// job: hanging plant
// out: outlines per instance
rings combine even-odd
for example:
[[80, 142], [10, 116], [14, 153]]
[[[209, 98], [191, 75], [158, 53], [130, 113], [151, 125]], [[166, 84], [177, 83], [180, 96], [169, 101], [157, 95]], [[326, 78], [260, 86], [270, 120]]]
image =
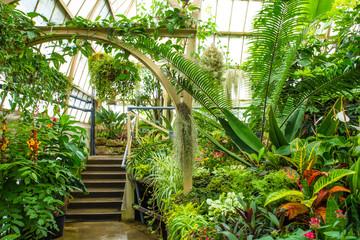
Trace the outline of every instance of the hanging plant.
[[200, 66], [202, 66], [204, 70], [212, 75], [214, 79], [214, 83], [216, 84], [223, 81], [224, 80], [223, 76], [225, 72], [225, 65], [223, 59], [223, 55], [221, 51], [217, 49], [218, 48], [214, 45], [210, 45], [210, 46], [206, 48], [202, 55], [200, 59]]
[[96, 89], [96, 96], [101, 100], [114, 100], [118, 97], [124, 100], [128, 96], [133, 93], [136, 83], [140, 81], [139, 73], [138, 72], [138, 68], [135, 63], [125, 58], [127, 57], [116, 58], [104, 53], [94, 53], [89, 59], [89, 69], [91, 78], [90, 82]]

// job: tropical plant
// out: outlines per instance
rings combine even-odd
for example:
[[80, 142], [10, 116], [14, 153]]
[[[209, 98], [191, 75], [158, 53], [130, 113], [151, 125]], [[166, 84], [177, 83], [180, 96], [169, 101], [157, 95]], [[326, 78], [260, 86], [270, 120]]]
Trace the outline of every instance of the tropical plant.
[[104, 100], [115, 100], [118, 95], [122, 100], [123, 100], [132, 93], [136, 85], [140, 80], [138, 69], [134, 63], [128, 59], [129, 54], [125, 54], [119, 53], [114, 57], [111, 56], [104, 53], [97, 53], [92, 55], [89, 59], [89, 69], [91, 77], [90, 81], [92, 85], [96, 88], [96, 94], [99, 99]]
[[206, 203], [209, 205], [208, 211], [211, 220], [219, 220], [223, 214], [229, 217], [236, 213], [235, 208], [239, 208], [241, 209], [242, 207], [239, 201], [238, 202], [238, 198], [244, 198], [242, 194], [241, 193], [237, 195], [233, 192], [228, 192], [227, 194], [223, 193], [220, 196], [218, 200], [207, 199]]
[[103, 107], [104, 106], [99, 106], [101, 107], [101, 111], [96, 110], [95, 115], [95, 123], [100, 124], [101, 124], [105, 131], [106, 131], [108, 139], [112, 139], [116, 137], [116, 135], [121, 135], [121, 132], [123, 127], [125, 123], [124, 121], [126, 118], [126, 113], [117, 113], [110, 109], [108, 110]]
[[[0, 236], [6, 239], [14, 239], [20, 236], [26, 239], [40, 239], [49, 235], [50, 230], [57, 227], [54, 220], [54, 215], [61, 213], [65, 204], [65, 199], [71, 198], [70, 193], [76, 190], [82, 191], [86, 191], [79, 177], [79, 170], [84, 165], [80, 160], [82, 153], [81, 144], [77, 150], [73, 149], [75, 142], [81, 138], [81, 134], [72, 136], [72, 132], [78, 134], [86, 130], [78, 131], [77, 127], [71, 128], [69, 121], [64, 121], [69, 118], [62, 117], [54, 128], [55, 121], [49, 120], [45, 122], [41, 120], [37, 123], [34, 121], [13, 121], [9, 126], [5, 120], [2, 121], [2, 144], [1, 148], [0, 185], [1, 204], [0, 209], [1, 223]], [[71, 132], [62, 132], [60, 130]]]
[[262, 237], [268, 236], [272, 233], [276, 232], [276, 228], [279, 229], [281, 228], [281, 224], [275, 215], [275, 214], [263, 208], [257, 207], [254, 201], [247, 203], [241, 199], [239, 196], [238, 199], [241, 205], [241, 208], [235, 207], [236, 212], [235, 216], [227, 216], [223, 215], [223, 218], [219, 221], [218, 230], [219, 234], [225, 235], [229, 240], [258, 239]]
[[147, 182], [154, 184], [153, 194], [154, 202], [161, 212], [165, 212], [171, 202], [171, 196], [178, 193], [183, 190], [182, 176], [179, 164], [177, 160], [173, 156], [160, 152], [155, 152], [152, 156], [151, 169], [151, 173], [148, 177]]
[[127, 162], [127, 172], [134, 178], [138, 180], [142, 179], [150, 175], [153, 162], [153, 153], [157, 151], [160, 152], [166, 152], [168, 148], [171, 148], [172, 142], [170, 139], [162, 139], [162, 135], [158, 134], [151, 133], [142, 137], [138, 137], [136, 140], [136, 147], [131, 152], [131, 156]]
[[[57, 70], [60, 64], [65, 62], [64, 58], [54, 51], [48, 59], [45, 55], [40, 54], [37, 48], [29, 47], [26, 43], [25, 39], [31, 40], [41, 33], [35, 26], [35, 22], [31, 18], [39, 17], [43, 18], [46, 23], [48, 20], [38, 13], [31, 12], [26, 14], [16, 9], [16, 4], [5, 4], [0, 2], [0, 72], [2, 73], [4, 81], [2, 87], [1, 99], [4, 100], [8, 95], [10, 98], [10, 105], [11, 111], [20, 110], [25, 113], [33, 113], [37, 114], [40, 105], [47, 105], [43, 102], [58, 104], [65, 108], [68, 91], [72, 86], [68, 78]], [[49, 66], [49, 60], [53, 63], [55, 67]]]
[[206, 220], [204, 216], [198, 213], [199, 209], [191, 202], [185, 205], [171, 205], [168, 212], [166, 214], [167, 219], [166, 223], [169, 230], [169, 236], [168, 234], [169, 239], [177, 240], [184, 239], [190, 239], [186, 236], [190, 235], [187, 233], [198, 229], [200, 227], [204, 227], [209, 225], [208, 221]]
[[[285, 203], [278, 207], [278, 212], [285, 212], [286, 216], [291, 220], [299, 215], [310, 212], [310, 208], [317, 217], [322, 217], [325, 222], [326, 208], [326, 203], [329, 196], [334, 193], [339, 192], [351, 192], [344, 187], [339, 185], [338, 181], [344, 177], [355, 173], [354, 171], [343, 169], [335, 169], [327, 173], [316, 170], [309, 169], [309, 170], [304, 171], [303, 175], [305, 180], [298, 178], [297, 179], [300, 190], [281, 190], [272, 193], [266, 198], [265, 206], [272, 202], [282, 199], [290, 199], [288, 198], [296, 199], [296, 201]], [[331, 189], [327, 189], [328, 186], [331, 186]]]

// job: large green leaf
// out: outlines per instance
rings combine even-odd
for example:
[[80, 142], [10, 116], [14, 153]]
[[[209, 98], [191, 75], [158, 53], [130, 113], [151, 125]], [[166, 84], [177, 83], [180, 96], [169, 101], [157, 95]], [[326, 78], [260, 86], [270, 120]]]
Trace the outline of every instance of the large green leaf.
[[310, 0], [308, 5], [307, 3], [307, 5], [309, 9], [310, 18], [313, 19], [319, 16], [328, 12], [332, 9], [333, 5], [333, 4], [335, 0]]
[[271, 193], [267, 198], [264, 205], [265, 206], [272, 202], [279, 200], [283, 198], [290, 197], [297, 197], [301, 199], [299, 200], [303, 200], [305, 196], [304, 195], [303, 193], [297, 190], [292, 190], [285, 189], [275, 192]]
[[268, 116], [269, 124], [269, 136], [272, 144], [278, 149], [281, 147], [289, 144], [285, 138], [284, 134], [283, 134], [278, 125], [276, 119], [275, 114], [271, 106], [270, 107]]
[[247, 166], [253, 166], [253, 165], [237, 155], [230, 151], [226, 148], [223, 146], [210, 135], [205, 131], [198, 126], [195, 122], [196, 121], [193, 121], [194, 125], [200, 130], [200, 132], [212, 142], [220, 149], [233, 158], [238, 160]]
[[257, 152], [250, 147], [243, 141], [240, 139], [231, 127], [226, 119], [219, 117], [218, 119], [222, 127], [225, 131], [225, 132], [231, 139], [236, 145], [238, 148], [245, 152], [249, 154], [258, 154]]
[[[332, 230], [341, 232], [344, 228], [346, 223], [345, 221], [340, 221], [338, 224], [334, 225], [338, 220], [335, 211], [336, 211], [340, 209], [334, 198], [330, 196], [327, 200], [326, 211], [326, 218], [325, 220], [327, 225], [328, 225], [332, 226]], [[326, 239], [324, 240], [330, 240], [331, 238], [326, 237]]]
[[356, 192], [360, 190], [360, 158], [355, 162], [356, 163], [352, 165], [351, 170], [354, 170], [355, 172], [355, 174], [350, 176], [348, 176], [348, 180], [350, 184], [352, 192]]
[[333, 107], [328, 113], [326, 117], [322, 122], [318, 129], [317, 128], [317, 133], [320, 134], [327, 136], [330, 136], [334, 134], [339, 123], [339, 120], [335, 120], [335, 116], [338, 112], [342, 111], [342, 106], [343, 108], [342, 101], [342, 97], [340, 97], [335, 103]]
[[295, 112], [293, 112], [289, 119], [286, 123], [285, 130], [285, 136], [286, 140], [290, 142], [295, 139], [296, 135], [299, 131], [302, 125], [303, 119], [305, 112], [305, 107], [301, 106], [303, 107], [299, 107]]
[[227, 109], [223, 109], [224, 114], [230, 126], [238, 138], [242, 141], [239, 146], [242, 147], [243, 144], [247, 145], [250, 148], [257, 153], [259, 153], [260, 149], [262, 149], [264, 146], [255, 134], [241, 121], [234, 115], [229, 111]]
[[355, 172], [350, 170], [344, 169], [336, 169], [331, 172], [330, 172], [328, 176], [323, 176], [318, 179], [315, 184], [314, 187], [313, 195], [314, 195], [327, 186], [338, 181], [342, 178], [346, 176], [354, 174]]

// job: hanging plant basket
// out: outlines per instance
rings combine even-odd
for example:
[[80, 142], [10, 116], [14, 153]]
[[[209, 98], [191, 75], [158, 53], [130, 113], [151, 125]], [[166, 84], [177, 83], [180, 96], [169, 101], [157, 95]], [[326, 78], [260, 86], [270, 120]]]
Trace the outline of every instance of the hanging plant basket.
[[124, 57], [115, 58], [107, 54], [103, 53], [94, 53], [89, 59], [89, 69], [91, 78], [90, 82], [96, 89], [96, 94], [97, 98], [103, 101], [115, 101], [117, 97], [123, 99], [132, 93], [136, 85], [140, 80], [138, 69], [135, 63]]

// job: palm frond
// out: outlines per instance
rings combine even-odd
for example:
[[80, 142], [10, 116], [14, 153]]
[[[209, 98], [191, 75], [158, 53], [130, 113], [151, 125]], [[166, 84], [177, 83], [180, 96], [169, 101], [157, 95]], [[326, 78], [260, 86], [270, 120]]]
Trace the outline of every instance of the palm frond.
[[147, 52], [165, 59], [179, 71], [185, 78], [179, 78], [177, 83], [187, 91], [206, 108], [211, 111], [212, 108], [223, 109], [223, 108], [228, 109], [231, 105], [230, 101], [227, 99], [226, 94], [223, 88], [220, 84], [214, 84], [213, 77], [192, 61], [177, 52], [169, 46], [165, 44], [159, 44], [151, 38], [139, 38], [135, 43], [128, 43], [134, 47], [139, 48]]
[[263, 99], [262, 110], [262, 124], [261, 122], [262, 132], [262, 139], [266, 121], [266, 114], [269, 100], [277, 101], [285, 81], [293, 58], [300, 42], [299, 38], [301, 32], [304, 27], [304, 22], [303, 14], [305, 10], [304, 6], [307, 1], [301, 0], [288, 1], [284, 0], [264, 3], [264, 8], [259, 14], [255, 22], [253, 34], [256, 37], [251, 42], [252, 46], [250, 53], [250, 77], [254, 85], [255, 92], [253, 98], [258, 97]]
[[325, 77], [323, 78], [309, 79], [305, 79], [299, 82], [299, 97], [293, 101], [297, 103], [293, 109], [288, 115], [282, 123], [281, 126], [283, 126], [293, 113], [307, 100], [312, 97], [316, 97], [326, 95], [330, 95], [336, 93], [340, 93], [352, 90], [360, 87], [360, 67], [358, 66], [343, 73], [336, 75], [329, 79]]

